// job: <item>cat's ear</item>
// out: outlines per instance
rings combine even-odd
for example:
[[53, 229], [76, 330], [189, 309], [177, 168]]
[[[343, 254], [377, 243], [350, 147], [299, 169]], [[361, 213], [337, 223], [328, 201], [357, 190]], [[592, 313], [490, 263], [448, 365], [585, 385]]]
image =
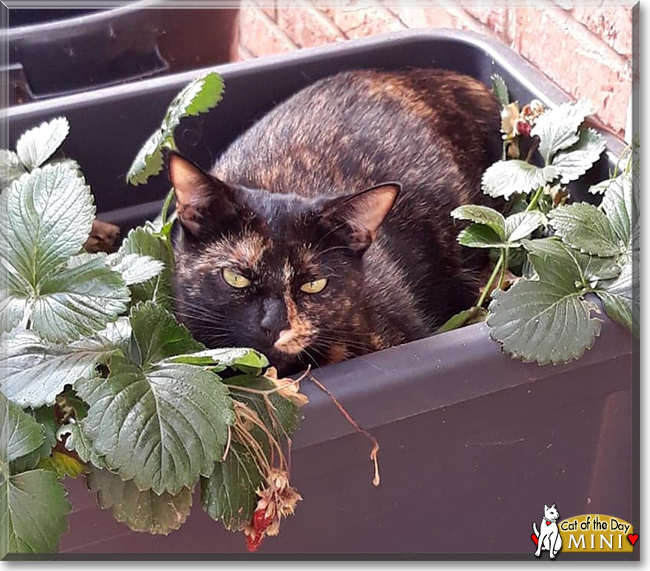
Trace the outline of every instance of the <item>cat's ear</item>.
[[377, 235], [377, 231], [384, 219], [393, 206], [402, 187], [399, 183], [391, 182], [379, 185], [351, 195], [331, 199], [324, 204], [321, 213], [321, 220], [341, 231], [346, 232], [346, 240], [351, 248], [362, 253], [368, 248]]
[[216, 229], [237, 215], [239, 208], [235, 190], [224, 182], [208, 174], [192, 162], [175, 151], [169, 151], [166, 155], [169, 177], [175, 192], [176, 208], [179, 220], [185, 231], [190, 237], [199, 238], [207, 232]]
[[547, 505], [545, 503], [544, 510], [547, 511], [549, 510], [547, 509], [549, 509]]

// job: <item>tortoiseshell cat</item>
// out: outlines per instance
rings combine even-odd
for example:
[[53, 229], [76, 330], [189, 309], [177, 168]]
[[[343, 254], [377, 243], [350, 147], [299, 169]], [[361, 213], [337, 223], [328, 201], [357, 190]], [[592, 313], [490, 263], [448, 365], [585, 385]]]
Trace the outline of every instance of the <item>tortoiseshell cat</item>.
[[500, 107], [488, 87], [475, 79], [444, 70], [412, 70], [403, 72], [356, 71], [340, 73], [309, 86], [272, 110], [231, 145], [208, 174], [176, 152], [168, 156], [170, 178], [176, 191], [177, 209], [182, 231], [175, 247], [177, 266], [175, 282], [176, 314], [206, 346], [251, 346], [266, 354], [283, 375], [295, 372], [308, 365], [331, 363], [430, 335], [453, 314], [472, 305], [477, 294], [478, 261], [469, 259], [455, 240], [459, 230], [449, 213], [460, 204], [481, 202], [480, 177], [487, 166], [500, 158]]

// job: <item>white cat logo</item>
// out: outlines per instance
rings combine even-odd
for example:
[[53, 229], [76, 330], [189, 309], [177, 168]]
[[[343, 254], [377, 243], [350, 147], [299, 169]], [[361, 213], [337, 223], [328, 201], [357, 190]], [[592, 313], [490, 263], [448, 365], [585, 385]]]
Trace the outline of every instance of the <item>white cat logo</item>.
[[540, 531], [538, 531], [535, 521], [532, 525], [534, 533], [533, 539], [537, 545], [535, 556], [539, 558], [543, 549], [549, 551], [550, 558], [553, 560], [562, 547], [562, 540], [557, 523], [559, 519], [560, 515], [554, 503], [550, 508], [544, 505], [544, 518], [540, 525]]

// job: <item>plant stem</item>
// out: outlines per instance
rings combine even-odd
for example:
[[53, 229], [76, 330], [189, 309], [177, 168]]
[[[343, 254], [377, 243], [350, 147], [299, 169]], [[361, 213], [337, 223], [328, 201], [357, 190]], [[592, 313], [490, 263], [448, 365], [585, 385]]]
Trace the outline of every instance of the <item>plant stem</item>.
[[525, 162], [529, 163], [530, 165], [533, 156], [535, 152], [538, 148], [539, 146], [540, 140], [538, 136], [534, 136], [533, 142], [525, 160]]
[[498, 284], [498, 289], [502, 289], [507, 269], [508, 269], [508, 264], [509, 248], [504, 248], [502, 253], [503, 259], [503, 264], [501, 269], [501, 273]]
[[544, 186], [540, 186], [536, 192], [531, 200], [531, 201], [526, 209], [526, 212], [529, 212], [535, 210], [540, 199], [543, 193], [545, 188]]
[[164, 227], [168, 220], [168, 212], [175, 195], [173, 187], [168, 192], [166, 197], [162, 208], [161, 215], [162, 226]]
[[488, 281], [484, 288], [482, 293], [475, 307], [482, 307], [493, 283], [501, 268], [504, 262], [504, 254], [502, 250], [499, 260], [498, 260]]

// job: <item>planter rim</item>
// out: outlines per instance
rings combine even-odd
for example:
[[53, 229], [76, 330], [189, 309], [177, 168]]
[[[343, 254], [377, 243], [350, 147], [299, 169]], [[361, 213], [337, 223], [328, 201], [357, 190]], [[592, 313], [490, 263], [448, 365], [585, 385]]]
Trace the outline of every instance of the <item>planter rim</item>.
[[[328, 56], [392, 44], [412, 43], [419, 40], [425, 41], [449, 39], [483, 51], [497, 63], [509, 69], [510, 73], [548, 107], [554, 107], [561, 103], [572, 101], [571, 97], [531, 64], [503, 43], [471, 31], [444, 29], [418, 29], [399, 31], [288, 52], [277, 55], [201, 68], [176, 74], [116, 85], [24, 104], [8, 108], [7, 120], [37, 111], [41, 112], [49, 110], [54, 113], [64, 113], [66, 108], [79, 103], [118, 96], [135, 92], [141, 93], [167, 87], [181, 87], [203, 73], [214, 70], [226, 78], [254, 70], [268, 70], [286, 62], [305, 63]], [[624, 148], [624, 141], [605, 131], [604, 135], [608, 149], [606, 153], [618, 155]], [[142, 0], [133, 5], [116, 8], [122, 12], [137, 9], [140, 5], [156, 3], [152, 0]], [[72, 19], [77, 20], [99, 17], [101, 13]]]
[[[54, 31], [59, 33], [69, 28], [74, 28], [87, 25], [92, 25], [106, 19], [109, 13], [111, 18], [118, 17], [144, 9], [165, 8], [159, 0], [139, 0], [135, 1], [123, 0], [111, 0], [107, 2], [100, 0], [95, 7], [98, 11], [94, 13], [84, 14], [62, 19], [19, 26], [0, 31], [0, 40], [5, 41], [15, 41], [23, 37], [26, 33], [35, 34], [50, 34]], [[81, 6], [66, 6], [71, 9]], [[173, 6], [166, 6], [167, 10]]]

